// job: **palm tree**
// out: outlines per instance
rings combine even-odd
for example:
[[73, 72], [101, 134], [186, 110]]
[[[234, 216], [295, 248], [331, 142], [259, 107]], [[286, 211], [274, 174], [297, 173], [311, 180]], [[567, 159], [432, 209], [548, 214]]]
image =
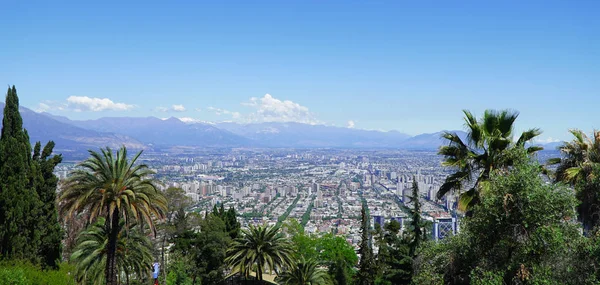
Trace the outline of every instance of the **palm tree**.
[[[496, 169], [503, 169], [512, 164], [508, 151], [514, 148], [525, 148], [525, 144], [542, 133], [537, 128], [524, 131], [516, 142], [513, 141], [513, 125], [518, 116], [518, 112], [506, 110], [499, 111], [491, 110], [485, 110], [482, 120], [477, 120], [469, 111], [463, 110], [467, 132], [467, 139], [466, 144], [456, 133], [446, 132], [441, 136], [449, 143], [440, 148], [438, 153], [445, 157], [441, 165], [457, 169], [454, 173], [447, 177], [437, 193], [438, 200], [451, 191], [462, 191], [465, 184], [473, 186], [465, 192], [460, 193], [459, 202], [459, 209], [469, 213], [479, 201], [480, 193], [485, 192], [492, 171]], [[526, 151], [531, 154], [543, 149], [537, 146], [529, 146]]]
[[589, 138], [583, 131], [576, 129], [568, 130], [574, 137], [572, 141], [564, 143], [559, 149], [562, 153], [562, 157], [547, 160], [549, 165], [558, 165], [554, 175], [555, 182], [564, 182], [576, 187], [576, 196], [581, 202], [578, 206], [579, 217], [586, 231], [600, 223], [600, 196], [598, 184], [595, 180], [600, 168], [600, 131], [593, 130], [593, 138]]
[[293, 249], [291, 244], [275, 226], [256, 226], [250, 225], [248, 229], [242, 230], [242, 235], [233, 242], [232, 246], [228, 249], [226, 261], [233, 269], [233, 273], [238, 272], [248, 278], [253, 266], [256, 266], [256, 275], [258, 280], [263, 280], [263, 274], [265, 267], [270, 271], [278, 271], [282, 267], [292, 264]]
[[582, 181], [591, 180], [594, 167], [600, 165], [600, 131], [594, 130], [592, 140], [583, 131], [576, 129], [568, 130], [574, 137], [573, 141], [565, 143], [559, 147], [563, 157], [549, 159], [548, 164], [554, 165], [559, 164], [555, 174], [555, 182], [565, 182], [574, 185], [578, 182]]
[[149, 226], [156, 235], [153, 219], [162, 219], [166, 210], [166, 200], [163, 195], [156, 187], [150, 176], [154, 173], [144, 164], [135, 164], [142, 152], [138, 152], [130, 161], [127, 157], [127, 151], [124, 146], [118, 150], [115, 157], [111, 149], [107, 147], [99, 152], [89, 151], [91, 157], [79, 164], [78, 168], [71, 173], [71, 177], [66, 181], [66, 187], [60, 198], [63, 204], [61, 211], [63, 216], [71, 217], [75, 214], [85, 212], [88, 218], [88, 223], [92, 223], [100, 217], [105, 217], [105, 228], [108, 234], [107, 245], [105, 275], [107, 285], [117, 285], [117, 268], [118, 256], [116, 255], [119, 236], [119, 224], [122, 218], [128, 225], [132, 220]]
[[303, 259], [298, 262], [292, 265], [289, 270], [280, 275], [277, 279], [278, 283], [282, 284], [291, 285], [317, 285], [332, 284], [329, 280], [327, 272], [319, 268], [318, 269], [318, 264], [314, 259], [305, 260]]
[[[98, 221], [90, 226], [79, 235], [77, 240], [78, 242], [70, 259], [76, 264], [77, 274], [77, 278], [79, 282], [91, 282], [91, 284], [105, 284], [106, 281], [104, 271], [107, 260], [107, 250], [109, 233], [106, 229], [105, 224], [105, 219], [101, 217]], [[152, 244], [148, 237], [141, 233], [137, 226], [133, 224], [126, 226], [124, 220], [121, 220], [119, 226], [119, 236], [116, 254], [118, 260], [117, 265], [118, 271], [124, 274], [128, 285], [130, 274], [143, 279], [143, 274], [150, 269], [152, 261]]]

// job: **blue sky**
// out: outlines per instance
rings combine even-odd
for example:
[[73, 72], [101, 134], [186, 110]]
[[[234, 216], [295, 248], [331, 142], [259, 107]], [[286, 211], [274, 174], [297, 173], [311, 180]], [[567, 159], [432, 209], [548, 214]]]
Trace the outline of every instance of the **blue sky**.
[[415, 134], [462, 127], [462, 108], [478, 114], [489, 108], [512, 108], [522, 112], [516, 124], [520, 128], [541, 127], [545, 140], [568, 139], [568, 128], [578, 128], [588, 131], [600, 127], [598, 112], [600, 98], [600, 1], [223, 1], [8, 1], [2, 3], [0, 59], [0, 82], [17, 86], [22, 105], [75, 119], [88, 119], [106, 116], [137, 116], [176, 117], [205, 121], [297, 121], [368, 129], [395, 130]]

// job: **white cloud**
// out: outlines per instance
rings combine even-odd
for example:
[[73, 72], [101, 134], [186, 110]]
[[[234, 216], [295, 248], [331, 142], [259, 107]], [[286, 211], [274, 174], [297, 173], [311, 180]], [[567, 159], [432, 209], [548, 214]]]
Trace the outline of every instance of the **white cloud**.
[[131, 105], [123, 103], [117, 103], [107, 98], [93, 98], [85, 96], [71, 96], [67, 98], [67, 102], [68, 108], [72, 109], [78, 112], [85, 111], [103, 111], [108, 110], [119, 111], [130, 110], [134, 108], [134, 105]]
[[161, 106], [158, 107], [157, 108], [156, 106], [155, 111], [162, 112], [166, 112], [170, 109], [169, 108]]
[[51, 109], [50, 105], [49, 105], [45, 103], [39, 103], [37, 108], [35, 110], [36, 112], [41, 113], [41, 112], [45, 112]]
[[179, 104], [175, 104], [177, 105], [172, 105], [172, 110], [178, 112], [184, 112], [186, 109], [183, 105]]
[[211, 111], [217, 115], [217, 116], [224, 115], [230, 115], [233, 119], [237, 119], [241, 118], [241, 113], [223, 109], [217, 108], [211, 106], [207, 108], [207, 110]]
[[347, 123], [347, 128], [354, 128], [355, 126], [355, 122], [351, 120], [350, 119]]
[[267, 94], [260, 98], [253, 97], [247, 102], [242, 103], [242, 105], [253, 107], [257, 110], [248, 116], [248, 120], [252, 122], [295, 122], [311, 124], [315, 124], [319, 123], [310, 112], [308, 108], [292, 101], [288, 100], [282, 100], [275, 98], [269, 94]]

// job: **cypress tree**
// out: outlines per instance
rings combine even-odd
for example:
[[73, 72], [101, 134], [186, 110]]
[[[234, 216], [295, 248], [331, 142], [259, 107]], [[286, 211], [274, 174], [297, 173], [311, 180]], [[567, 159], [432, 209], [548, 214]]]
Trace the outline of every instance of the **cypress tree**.
[[359, 248], [360, 261], [359, 264], [359, 270], [356, 276], [356, 284], [361, 285], [370, 285], [374, 284], [375, 275], [376, 275], [373, 257], [373, 253], [370, 240], [370, 233], [369, 218], [366, 212], [366, 206], [364, 202], [361, 211], [361, 240]]
[[0, 253], [4, 258], [27, 259], [37, 262], [37, 255], [40, 243], [40, 225], [43, 221], [39, 217], [41, 202], [36, 191], [32, 186], [30, 172], [31, 147], [28, 134], [22, 127], [22, 119], [19, 112], [19, 103], [15, 86], [8, 89], [4, 111], [2, 130], [0, 138]]
[[38, 141], [35, 146], [32, 161], [32, 172], [36, 190], [42, 204], [40, 218], [44, 223], [40, 230], [42, 234], [41, 242], [39, 251], [42, 259], [42, 265], [57, 268], [57, 263], [61, 258], [61, 252], [63, 233], [62, 229], [58, 220], [56, 194], [58, 179], [53, 173], [55, 168], [62, 160], [62, 156], [58, 155], [51, 156], [55, 143], [50, 140], [40, 153], [41, 145]]
[[226, 229], [228, 233], [232, 240], [236, 239], [238, 236], [240, 231], [241, 225], [237, 219], [237, 214], [234, 208], [230, 207], [228, 211], [225, 213], [225, 217]]
[[414, 206], [411, 212], [412, 219], [410, 223], [410, 229], [412, 232], [412, 240], [410, 246], [410, 255], [415, 256], [416, 251], [420, 244], [425, 238], [423, 231], [424, 223], [421, 217], [421, 207], [418, 194], [419, 190], [417, 182], [413, 176], [412, 191], [412, 196], [411, 198]]

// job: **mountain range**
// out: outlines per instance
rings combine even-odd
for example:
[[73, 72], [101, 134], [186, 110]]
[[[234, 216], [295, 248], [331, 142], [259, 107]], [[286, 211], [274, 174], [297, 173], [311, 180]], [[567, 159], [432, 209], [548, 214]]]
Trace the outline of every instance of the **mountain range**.
[[[152, 149], [156, 150], [179, 146], [186, 147], [221, 147], [226, 148], [249, 147], [327, 148], [392, 148], [412, 150], [436, 150], [443, 142], [440, 132], [412, 136], [396, 131], [388, 132], [289, 122], [284, 123], [276, 122], [243, 124], [233, 123], [188, 123], [176, 118], [161, 119], [154, 117], [108, 117], [92, 120], [72, 120], [66, 117], [53, 115], [49, 113], [38, 113], [26, 108], [22, 107], [20, 109], [24, 124], [33, 142], [38, 141], [46, 142], [52, 139], [56, 144], [56, 151], [61, 153], [78, 152], [105, 146], [116, 148], [122, 145], [132, 149]], [[454, 131], [463, 138], [467, 135], [462, 131]], [[555, 149], [555, 143], [549, 147]], [[0, 103], [2, 110], [5, 105]]]

